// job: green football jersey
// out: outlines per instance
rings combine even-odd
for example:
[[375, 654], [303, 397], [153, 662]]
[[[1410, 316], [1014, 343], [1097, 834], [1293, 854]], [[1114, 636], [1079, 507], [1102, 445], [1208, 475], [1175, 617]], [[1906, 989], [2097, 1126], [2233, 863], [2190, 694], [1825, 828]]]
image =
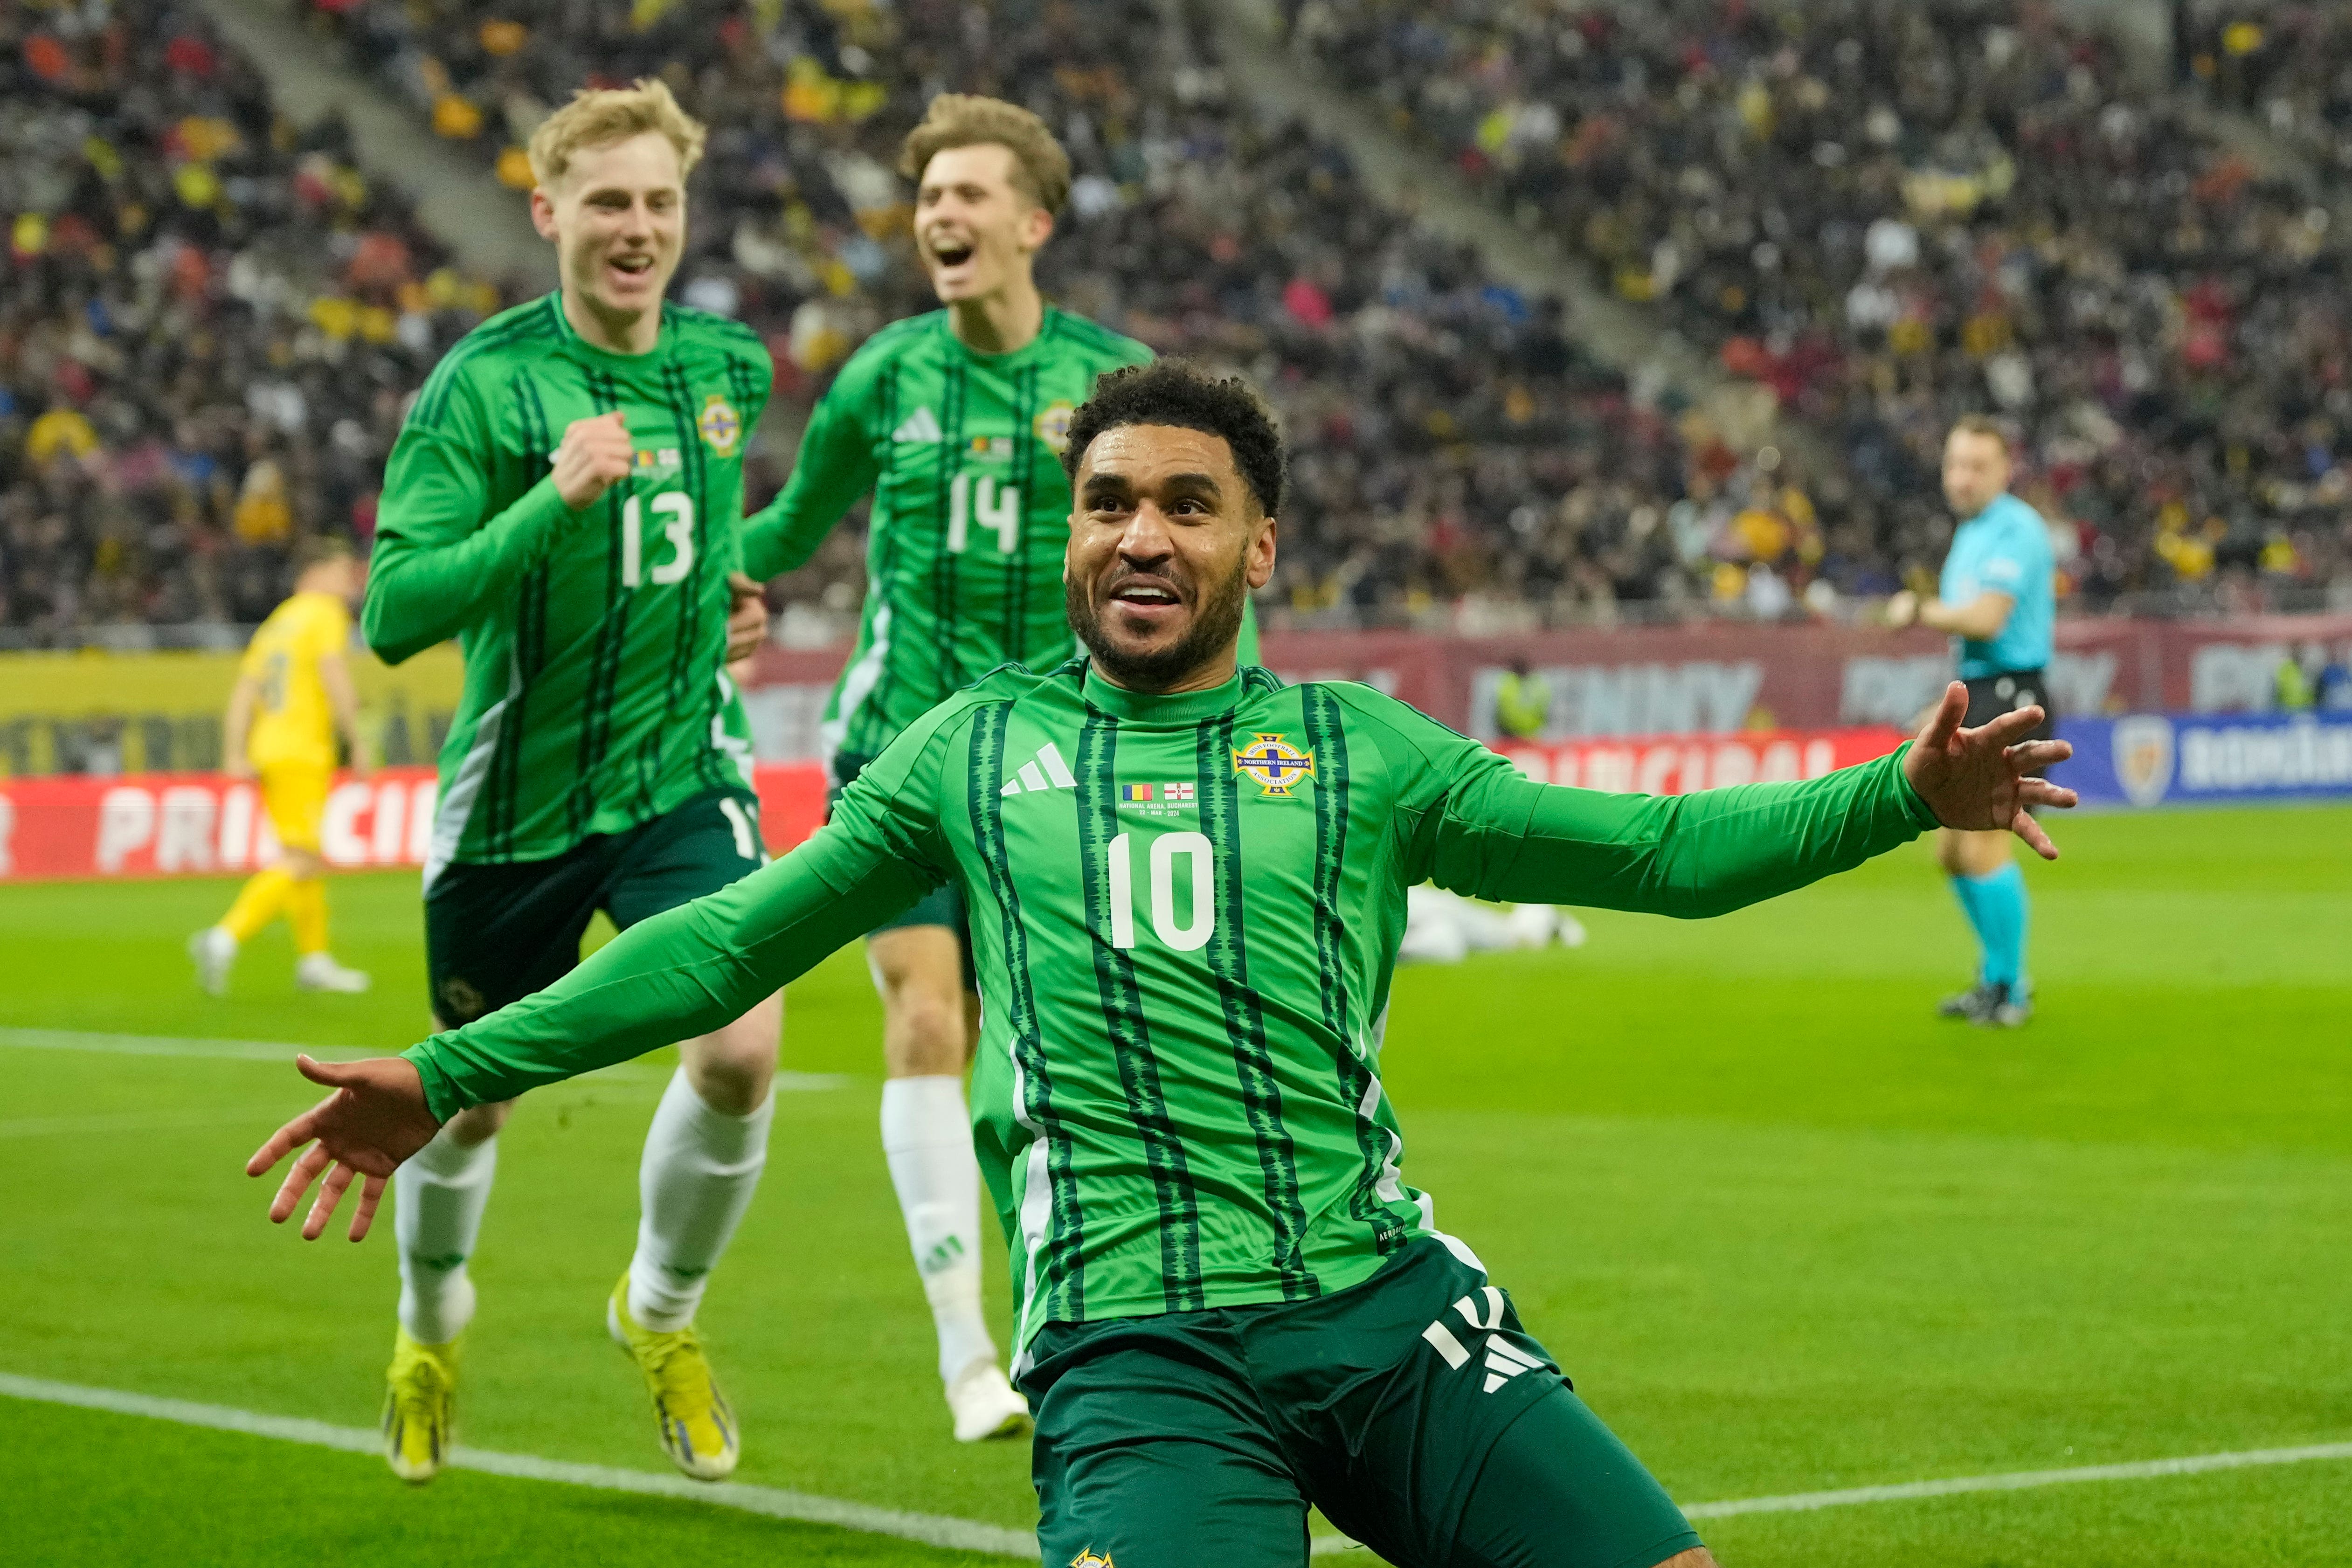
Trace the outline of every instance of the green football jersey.
[[872, 492], [867, 553], [868, 586], [853, 651], [831, 697], [821, 732], [825, 756], [875, 757], [912, 721], [957, 689], [1007, 663], [1048, 669], [1075, 651], [1059, 580], [1072, 496], [1060, 459], [1070, 416], [1103, 372], [1150, 360], [1145, 345], [1049, 306], [1034, 340], [1013, 352], [990, 356], [963, 346], [943, 309], [908, 319], [878, 331], [851, 358], [814, 413], [785, 489], [747, 525], [747, 570], [761, 580], [804, 563], [824, 536], [861, 497]]
[[1366, 686], [1321, 682], [1288, 686], [1252, 667], [1213, 690], [1159, 697], [1119, 689], [1076, 659], [1047, 674], [1002, 670], [924, 716], [864, 772], [809, 843], [724, 892], [638, 925], [547, 992], [410, 1051], [436, 1116], [628, 1057], [720, 1021], [943, 882], [967, 900], [985, 1018], [972, 1085], [977, 1149], [1010, 1242], [1021, 1344], [1045, 1324], [1305, 1299], [1362, 1281], [1401, 1246], [1437, 1233], [1432, 1202], [1402, 1179], [1403, 1142], [1379, 1071], [1407, 888], [1424, 880], [1474, 896], [1706, 915], [1779, 894], [1906, 841], [1935, 822], [1892, 757], [1801, 783], [1752, 785], [1671, 799], [1605, 794], [1529, 782], [1501, 757]]
[[[449, 861], [502, 862], [554, 857], [587, 836], [624, 831], [716, 786], [750, 787], [748, 723], [724, 669], [729, 573], [742, 566], [742, 456], [770, 392], [772, 363], [756, 335], [733, 320], [667, 304], [656, 346], [645, 355], [620, 355], [582, 341], [553, 293], [490, 319], [453, 347], [420, 390], [390, 458], [362, 620], [370, 645], [393, 664], [455, 635], [465, 654], [465, 694], [440, 757], [440, 792], [425, 879]], [[572, 422], [618, 410], [635, 444], [635, 469], [583, 512], [571, 512], [554, 488], [550, 458]]]

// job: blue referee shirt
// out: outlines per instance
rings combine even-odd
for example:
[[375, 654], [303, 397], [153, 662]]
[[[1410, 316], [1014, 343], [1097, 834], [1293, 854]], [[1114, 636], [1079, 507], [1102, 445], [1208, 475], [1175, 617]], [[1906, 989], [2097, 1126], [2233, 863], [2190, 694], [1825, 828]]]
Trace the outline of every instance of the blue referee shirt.
[[1958, 639], [1958, 676], [1969, 680], [2002, 673], [2042, 669], [2052, 658], [2054, 619], [2054, 559], [2045, 522], [2034, 508], [2005, 491], [1957, 529], [1940, 576], [1938, 597], [1947, 606], [1965, 606], [1990, 591], [2011, 596], [2015, 605], [1997, 634], [1990, 640]]

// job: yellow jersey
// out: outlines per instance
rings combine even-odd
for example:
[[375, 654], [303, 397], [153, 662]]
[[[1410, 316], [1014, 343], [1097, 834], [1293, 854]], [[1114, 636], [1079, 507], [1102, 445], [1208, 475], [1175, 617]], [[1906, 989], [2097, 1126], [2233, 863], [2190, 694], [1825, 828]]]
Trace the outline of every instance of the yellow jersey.
[[258, 695], [247, 738], [247, 757], [257, 768], [302, 763], [331, 770], [337, 757], [334, 716], [319, 669], [323, 657], [341, 653], [350, 643], [352, 621], [347, 604], [331, 594], [299, 591], [279, 605], [257, 631], [245, 655], [239, 674], [258, 684]]

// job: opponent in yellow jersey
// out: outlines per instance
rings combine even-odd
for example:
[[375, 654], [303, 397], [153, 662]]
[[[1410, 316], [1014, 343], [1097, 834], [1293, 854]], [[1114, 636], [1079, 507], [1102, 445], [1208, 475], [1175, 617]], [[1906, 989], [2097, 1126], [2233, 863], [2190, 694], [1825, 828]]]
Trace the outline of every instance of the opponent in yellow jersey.
[[223, 996], [237, 948], [282, 911], [292, 928], [298, 956], [297, 982], [304, 989], [353, 992], [367, 989], [368, 976], [337, 963], [329, 953], [320, 828], [337, 762], [337, 731], [349, 742], [354, 770], [364, 772], [356, 727], [356, 700], [344, 653], [352, 632], [352, 604], [361, 591], [362, 572], [350, 547], [340, 539], [312, 539], [299, 551], [296, 590], [257, 630], [245, 656], [225, 719], [225, 768], [232, 777], [258, 779], [265, 808], [282, 851], [277, 862], [249, 880], [221, 923], [195, 935], [189, 946], [205, 990]]

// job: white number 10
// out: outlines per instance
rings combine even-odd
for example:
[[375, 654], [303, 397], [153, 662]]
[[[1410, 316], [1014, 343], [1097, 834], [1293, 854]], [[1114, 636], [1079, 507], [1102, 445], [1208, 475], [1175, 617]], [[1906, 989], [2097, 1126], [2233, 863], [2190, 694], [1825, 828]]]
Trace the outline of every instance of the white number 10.
[[641, 498], [631, 495], [624, 506], [621, 574], [624, 587], [635, 588], [646, 580], [656, 585], [669, 585], [685, 579], [694, 561], [693, 502], [687, 494], [672, 491], [654, 496], [651, 505], [654, 512], [669, 516], [661, 529], [674, 549], [670, 559], [645, 570]]
[[[1154, 932], [1170, 949], [1193, 951], [1206, 945], [1213, 930], [1215, 919], [1213, 850], [1208, 839], [1197, 831], [1161, 834], [1152, 841], [1150, 855], [1150, 915]], [[1130, 834], [1122, 831], [1108, 846], [1112, 946], [1129, 950], [1136, 946]], [[1190, 923], [1180, 925], [1176, 919], [1174, 861], [1181, 854], [1189, 859], [1192, 890]]]

